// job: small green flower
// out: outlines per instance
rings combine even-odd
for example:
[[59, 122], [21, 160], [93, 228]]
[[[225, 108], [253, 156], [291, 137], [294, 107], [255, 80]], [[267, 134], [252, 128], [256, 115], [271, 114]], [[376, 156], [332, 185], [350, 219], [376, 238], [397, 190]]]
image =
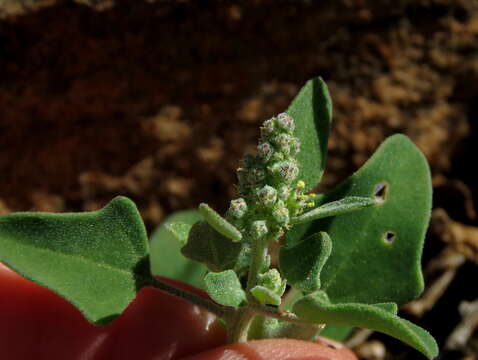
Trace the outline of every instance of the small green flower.
[[283, 184], [282, 184], [278, 186], [278, 198], [283, 201], [285, 201], [289, 198], [290, 194], [290, 189], [287, 185]]
[[293, 140], [293, 136], [290, 135], [285, 133], [282, 133], [274, 137], [273, 141], [278, 150], [279, 151], [285, 155], [289, 155], [291, 151], [291, 144]]
[[242, 218], [244, 216], [248, 209], [246, 201], [242, 198], [237, 198], [239, 199], [231, 200], [229, 209], [227, 214], [233, 218], [238, 219]]
[[276, 207], [272, 213], [272, 216], [278, 225], [283, 226], [287, 225], [288, 224], [290, 219], [289, 216], [289, 210], [285, 207], [283, 205], [279, 205], [281, 206]]
[[264, 139], [266, 139], [273, 134], [275, 130], [274, 119], [273, 117], [272, 119], [266, 120], [263, 124], [260, 130], [261, 130], [261, 137]]
[[273, 165], [271, 169], [273, 174], [286, 184], [292, 183], [298, 175], [299, 171], [298, 167], [295, 161], [285, 160], [286, 161], [279, 162]]
[[269, 185], [265, 185], [265, 186], [258, 190], [257, 193], [258, 200], [259, 200], [261, 204], [267, 207], [274, 205], [277, 199], [277, 190]]
[[259, 239], [263, 237], [268, 233], [268, 229], [265, 221], [261, 220], [256, 220], [251, 224], [250, 233], [251, 237], [255, 239]]
[[274, 152], [272, 145], [268, 142], [262, 142], [264, 143], [260, 143], [257, 147], [258, 153], [259, 158], [263, 161], [266, 162], [270, 160]]
[[286, 113], [282, 113], [276, 116], [276, 123], [278, 128], [289, 133], [293, 133], [294, 129], [295, 129], [295, 125], [294, 121], [292, 117]]
[[264, 273], [259, 276], [259, 285], [264, 287], [272, 291], [278, 295], [282, 296], [285, 290], [286, 286], [286, 281], [281, 279], [280, 273], [277, 269], [273, 268]]

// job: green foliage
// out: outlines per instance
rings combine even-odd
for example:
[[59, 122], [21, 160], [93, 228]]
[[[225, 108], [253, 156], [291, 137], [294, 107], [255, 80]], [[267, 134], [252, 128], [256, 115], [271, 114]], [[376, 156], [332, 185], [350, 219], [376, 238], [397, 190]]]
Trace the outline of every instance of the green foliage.
[[[305, 193], [317, 185], [323, 173], [332, 114], [332, 105], [326, 84], [319, 78], [308, 81], [286, 111], [265, 121], [262, 126], [256, 155], [245, 155], [237, 172], [239, 197], [231, 201], [229, 209], [223, 217], [206, 204], [201, 204], [198, 211], [180, 212], [169, 217], [152, 236], [150, 257], [144, 227], [134, 205], [126, 198], [117, 198], [99, 212], [61, 215], [24, 213], [0, 216], [0, 260], [25, 276], [57, 292], [79, 307], [90, 321], [104, 324], [122, 312], [143, 285], [152, 285], [203, 306], [224, 319], [231, 341], [285, 337], [313, 340], [325, 325], [327, 333], [342, 337], [352, 327], [367, 327], [396, 337], [430, 357], [437, 354], [437, 344], [426, 331], [397, 316], [397, 305], [418, 296], [423, 288], [420, 259], [431, 207], [431, 179], [426, 159], [409, 139], [400, 134], [388, 138], [365, 165], [332, 192], [319, 195]], [[154, 273], [204, 287], [214, 302], [150, 278], [149, 260]], [[271, 267], [270, 248], [278, 248], [278, 269]]]
[[295, 119], [296, 123], [295, 135], [300, 139], [301, 145], [301, 150], [297, 156], [297, 160], [299, 165], [299, 179], [305, 182], [305, 190], [310, 190], [318, 184], [322, 176], [324, 170], [327, 151], [328, 138], [332, 119], [332, 102], [325, 82], [320, 77], [308, 81], [295, 98], [287, 110], [287, 113]]
[[223, 218], [216, 212], [206, 204], [202, 203], [199, 207], [200, 212], [212, 228], [222, 235], [236, 242], [242, 240], [242, 235], [240, 231], [233, 225]]
[[299, 243], [289, 248], [284, 246], [280, 248], [279, 261], [280, 268], [282, 273], [291, 285], [293, 285], [305, 293], [310, 293], [320, 289], [320, 274], [322, 269], [330, 255], [332, 250], [332, 241], [327, 233], [321, 232], [312, 235]]
[[[246, 301], [246, 295], [236, 274], [233, 270], [227, 270], [219, 273], [208, 273], [204, 279], [207, 291], [213, 300], [223, 305], [237, 307]], [[224, 291], [225, 288], [229, 291]]]
[[373, 197], [379, 189], [379, 198], [383, 198], [382, 203], [350, 214], [319, 220], [294, 227], [286, 236], [287, 244], [291, 245], [319, 231], [326, 231], [333, 240], [333, 250], [321, 274], [322, 288], [333, 302], [357, 302], [372, 303], [392, 301], [402, 303], [414, 298], [420, 294], [423, 288], [420, 260], [424, 238], [430, 215], [431, 203], [431, 180], [428, 166], [422, 154], [410, 140], [402, 135], [396, 135], [387, 139], [363, 167], [336, 189], [322, 198], [321, 203], [327, 203], [350, 196]]
[[272, 290], [264, 286], [260, 285], [257, 285], [250, 290], [251, 293], [261, 304], [280, 305], [281, 301], [281, 296]]
[[99, 324], [108, 323], [121, 313], [135, 297], [137, 293], [150, 277], [147, 239], [145, 229], [135, 205], [127, 198], [117, 197], [103, 209], [95, 212], [75, 214], [21, 213], [7, 215], [0, 217], [0, 260], [25, 277], [53, 290], [78, 307], [89, 321]]
[[320, 333], [321, 336], [325, 337], [341, 342], [345, 341], [349, 336], [351, 333], [353, 329], [352, 327], [339, 325], [329, 324], [326, 325], [326, 326]]
[[187, 244], [181, 250], [183, 255], [193, 260], [201, 262], [207, 265], [210, 270], [215, 271], [221, 271], [233, 268], [241, 251], [242, 247], [241, 243], [233, 242], [217, 232], [206, 221], [201, 221], [194, 224], [190, 230]]
[[295, 225], [298, 224], [305, 223], [320, 219], [344, 214], [362, 209], [373, 205], [377, 205], [380, 201], [373, 197], [364, 197], [350, 196], [339, 200], [326, 203], [292, 219], [291, 223]]
[[207, 267], [203, 264], [185, 257], [181, 252], [181, 248], [186, 242], [192, 225], [202, 219], [201, 214], [196, 209], [177, 212], [166, 218], [154, 233], [152, 234], [150, 243], [151, 263], [151, 269], [153, 274], [163, 276], [184, 282], [199, 288], [204, 288], [204, 277], [207, 271]]
[[378, 304], [374, 305], [366, 304], [354, 303], [332, 304], [324, 293], [319, 292], [304, 297], [295, 303], [293, 310], [298, 316], [308, 321], [320, 323], [326, 323], [358, 327], [363, 327], [382, 332], [392, 336], [412, 346], [429, 358], [432, 358], [438, 355], [438, 348], [436, 342], [430, 334], [421, 328], [404, 319], [399, 318], [396, 314], [396, 305], [392, 304]]

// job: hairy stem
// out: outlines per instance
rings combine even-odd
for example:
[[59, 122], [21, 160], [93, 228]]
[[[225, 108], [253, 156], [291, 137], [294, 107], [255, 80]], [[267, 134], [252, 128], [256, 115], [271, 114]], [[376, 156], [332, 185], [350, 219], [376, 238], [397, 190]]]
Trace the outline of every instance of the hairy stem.
[[277, 310], [276, 308], [267, 306], [260, 305], [258, 306], [250, 306], [250, 310], [256, 314], [260, 314], [283, 321], [304, 324], [309, 323], [313, 323], [306, 320], [299, 318], [295, 314], [287, 312], [282, 312]]
[[151, 278], [149, 285], [160, 290], [167, 292], [172, 295], [188, 301], [194, 304], [202, 307], [219, 317], [224, 318], [227, 312], [226, 308], [210, 300], [204, 298], [191, 292], [184, 290], [178, 288], [174, 286], [155, 278]]
[[227, 325], [227, 335], [229, 343], [246, 342], [248, 339], [248, 331], [250, 326], [253, 319], [256, 314], [256, 312], [249, 307], [247, 305], [246, 307], [240, 308], [230, 319]]
[[249, 270], [247, 285], [246, 289], [248, 298], [253, 304], [257, 302], [254, 297], [250, 294], [250, 290], [258, 284], [259, 275], [263, 269], [266, 261], [268, 249], [268, 242], [266, 237], [263, 237], [259, 239], [255, 239], [252, 241], [251, 256], [251, 262]]

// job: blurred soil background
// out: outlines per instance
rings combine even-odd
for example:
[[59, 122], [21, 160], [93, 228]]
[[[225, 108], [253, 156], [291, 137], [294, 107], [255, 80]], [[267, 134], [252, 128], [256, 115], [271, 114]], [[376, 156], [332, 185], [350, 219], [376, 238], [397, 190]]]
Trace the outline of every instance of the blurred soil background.
[[[401, 314], [433, 332], [442, 349], [441, 359], [477, 359], [478, 349], [478, 226], [475, 209], [478, 197], [478, 173], [475, 168], [478, 149], [478, 0], [427, 0], [247, 1], [82, 1], [0, 0], [0, 214], [16, 211], [77, 211], [98, 209], [119, 193], [130, 197], [138, 204], [150, 231], [174, 210], [193, 208], [202, 200], [223, 211], [234, 194], [235, 170], [242, 154], [255, 148], [259, 123], [284, 109], [307, 79], [320, 75], [327, 81], [334, 103], [334, 117], [326, 173], [321, 189], [329, 189], [356, 170], [388, 135], [399, 132], [407, 134], [422, 150], [431, 164], [435, 192], [433, 217], [423, 258], [428, 288], [423, 298], [404, 307]], [[361, 331], [349, 342], [364, 359], [420, 359], [416, 352], [390, 338]]]

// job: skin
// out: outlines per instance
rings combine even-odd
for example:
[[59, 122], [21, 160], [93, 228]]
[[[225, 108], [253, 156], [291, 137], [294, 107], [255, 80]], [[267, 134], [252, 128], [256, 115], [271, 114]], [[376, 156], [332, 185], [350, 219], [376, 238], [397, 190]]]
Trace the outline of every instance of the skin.
[[[125, 312], [112, 323], [106, 326], [96, 326], [87, 322], [79, 311], [66, 301], [49, 290], [35, 284], [16, 274], [0, 263], [0, 350], [3, 358], [11, 360], [29, 360], [34, 356], [35, 360], [103, 360], [150, 359], [227, 360], [262, 359], [287, 360], [357, 360], [352, 352], [339, 344], [329, 342], [324, 339], [315, 343], [287, 339], [275, 340], [262, 340], [241, 344], [225, 345], [225, 331], [212, 314], [196, 306], [158, 290], [150, 288], [143, 289]], [[205, 296], [205, 293], [191, 287], [168, 280], [171, 283]]]

